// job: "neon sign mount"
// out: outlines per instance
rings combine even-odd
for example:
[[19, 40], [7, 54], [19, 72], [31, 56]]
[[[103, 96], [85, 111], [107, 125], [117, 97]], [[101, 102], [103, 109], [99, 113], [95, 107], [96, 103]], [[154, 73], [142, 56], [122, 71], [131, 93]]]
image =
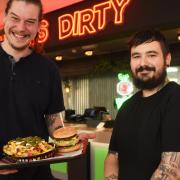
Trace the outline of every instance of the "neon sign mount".
[[108, 19], [108, 15], [109, 11], [113, 11], [114, 16], [112, 20], [114, 24], [118, 25], [123, 23], [124, 21], [124, 13], [126, 8], [130, 2], [132, 0], [109, 0], [102, 3], [96, 4], [91, 8], [87, 8], [82, 10], [78, 10], [71, 14], [65, 14], [58, 17], [59, 41], [70, 37], [78, 36], [82, 36], [86, 34], [93, 34], [98, 32], [102, 30], [106, 27]]

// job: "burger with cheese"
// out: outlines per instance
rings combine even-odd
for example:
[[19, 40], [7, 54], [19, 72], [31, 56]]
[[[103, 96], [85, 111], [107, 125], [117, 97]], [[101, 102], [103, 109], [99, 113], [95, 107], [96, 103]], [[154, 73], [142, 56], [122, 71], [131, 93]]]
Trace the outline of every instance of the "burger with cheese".
[[62, 127], [64, 128], [60, 128], [54, 131], [53, 136], [53, 140], [57, 148], [57, 152], [60, 153], [64, 153], [69, 152], [76, 151], [80, 149], [81, 145], [79, 138], [77, 134], [77, 130], [76, 132], [75, 128], [71, 127]]

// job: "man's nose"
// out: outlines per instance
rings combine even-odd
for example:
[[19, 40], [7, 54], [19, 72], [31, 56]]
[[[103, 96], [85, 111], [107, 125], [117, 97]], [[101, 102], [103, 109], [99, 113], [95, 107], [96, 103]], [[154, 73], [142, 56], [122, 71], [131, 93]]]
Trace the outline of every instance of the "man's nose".
[[19, 31], [24, 31], [26, 28], [25, 22], [21, 21], [20, 21], [17, 26]]
[[140, 65], [143, 66], [148, 64], [148, 60], [147, 57], [143, 56], [140, 61]]

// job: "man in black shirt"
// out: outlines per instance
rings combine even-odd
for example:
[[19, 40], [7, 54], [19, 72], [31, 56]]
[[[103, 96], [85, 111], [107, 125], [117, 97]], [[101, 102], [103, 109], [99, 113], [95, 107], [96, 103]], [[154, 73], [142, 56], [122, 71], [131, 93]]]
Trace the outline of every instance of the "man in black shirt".
[[174, 82], [168, 82], [166, 75], [166, 67], [170, 66], [171, 59], [171, 55], [165, 38], [160, 31], [153, 30], [147, 30], [136, 33], [129, 42], [130, 58], [130, 64], [135, 86], [141, 90], [138, 92], [123, 104], [117, 115], [110, 143], [108, 154], [105, 161], [105, 180], [113, 180], [117, 179], [124, 180], [178, 180], [180, 177], [180, 129], [179, 131], [180, 123], [180, 109], [180, 86]]
[[[52, 135], [54, 130], [62, 126], [62, 120], [60, 117], [60, 112], [64, 110], [64, 106], [61, 85], [58, 69], [52, 61], [51, 61], [29, 48], [29, 44], [37, 35], [42, 14], [42, 5], [40, 0], [9, 0], [5, 11], [4, 24], [5, 39], [0, 46], [0, 155], [2, 155], [2, 147], [10, 140], [18, 137], [39, 136], [47, 140], [48, 140], [49, 135]], [[40, 179], [47, 180], [51, 179], [51, 175], [49, 166], [38, 166], [40, 167], [26, 168], [18, 170], [0, 170], [0, 179], [17, 180], [33, 180]]]

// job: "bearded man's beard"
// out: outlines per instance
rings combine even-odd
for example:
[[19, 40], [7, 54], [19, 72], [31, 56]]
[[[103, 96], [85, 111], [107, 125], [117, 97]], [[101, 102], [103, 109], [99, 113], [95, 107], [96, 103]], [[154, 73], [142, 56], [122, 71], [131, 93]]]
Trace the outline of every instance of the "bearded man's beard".
[[[133, 78], [134, 85], [139, 89], [143, 90], [146, 89], [153, 89], [162, 84], [164, 84], [165, 81], [167, 76], [166, 67], [165, 65], [162, 71], [159, 75], [160, 76], [156, 77], [155, 76], [146, 80], [141, 79], [137, 77], [136, 76], [136, 75], [132, 74]], [[144, 71], [142, 70], [151, 71], [155, 71], [155, 68], [146, 66], [142, 67], [142, 65], [140, 68], [136, 70], [136, 74], [139, 72]]]

